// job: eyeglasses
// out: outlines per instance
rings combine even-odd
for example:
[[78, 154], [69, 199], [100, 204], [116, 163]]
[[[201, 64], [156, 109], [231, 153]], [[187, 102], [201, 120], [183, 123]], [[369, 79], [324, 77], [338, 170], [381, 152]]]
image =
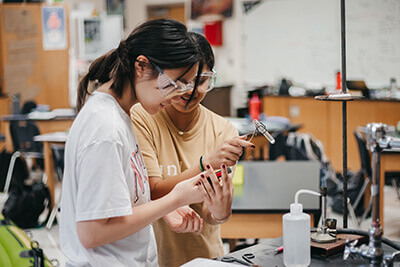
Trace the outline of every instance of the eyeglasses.
[[151, 63], [159, 73], [158, 78], [158, 87], [164, 97], [169, 98], [171, 98], [175, 96], [182, 95], [189, 91], [193, 90], [194, 86], [194, 82], [192, 81], [186, 84], [180, 81], [179, 80], [175, 81], [171, 78], [158, 66], [156, 64], [149, 60]]
[[[202, 92], [208, 92], [212, 90], [214, 88], [216, 80], [217, 74], [217, 72], [213, 69], [210, 71], [201, 73], [200, 76], [199, 85], [198, 90]], [[202, 85], [208, 80], [209, 80], [208, 87], [204, 88]]]

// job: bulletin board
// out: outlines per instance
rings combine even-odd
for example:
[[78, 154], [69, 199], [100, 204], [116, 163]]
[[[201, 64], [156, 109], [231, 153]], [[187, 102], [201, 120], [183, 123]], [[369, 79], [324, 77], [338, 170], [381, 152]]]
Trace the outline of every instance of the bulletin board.
[[[68, 32], [66, 28], [67, 38], [66, 46], [60, 48], [43, 50], [42, 34], [42, 4], [38, 3], [23, 4], [0, 4], [0, 71], [2, 94], [7, 95], [10, 99], [15, 92], [21, 95], [21, 104], [28, 100], [34, 100], [39, 104], [45, 104], [49, 105], [51, 109], [58, 108], [69, 108], [68, 93], [68, 70], [69, 66], [68, 45]], [[67, 10], [64, 6], [66, 19], [65, 28], [68, 25]], [[56, 20], [52, 27], [56, 26], [59, 21]]]
[[[276, 82], [284, 76], [298, 83], [314, 82], [324, 84], [334, 84], [336, 71], [341, 70], [341, 55], [340, 0], [280, 0], [278, 1], [264, 1], [244, 15], [244, 81], [250, 84], [259, 84]], [[384, 86], [389, 84], [390, 76], [400, 80], [400, 0], [394, 0], [379, 1], [373, 0], [348, 0], [346, 4], [347, 80], [353, 80], [364, 79], [369, 88]]]

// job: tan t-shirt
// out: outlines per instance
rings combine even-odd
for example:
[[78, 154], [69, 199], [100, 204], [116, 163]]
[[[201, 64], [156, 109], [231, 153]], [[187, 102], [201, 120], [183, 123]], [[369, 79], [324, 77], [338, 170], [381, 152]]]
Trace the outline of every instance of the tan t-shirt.
[[[157, 176], [167, 180], [169, 176], [174, 176], [186, 170], [193, 165], [199, 164], [199, 157], [216, 149], [225, 140], [238, 136], [238, 132], [229, 121], [200, 105], [199, 122], [190, 130], [180, 135], [178, 130], [172, 122], [165, 110], [161, 110], [156, 115], [152, 116], [145, 111], [139, 103], [131, 109], [131, 116], [134, 126], [134, 130], [138, 140], [140, 148], [142, 152], [149, 177], [153, 177]], [[173, 231], [160, 219], [153, 224], [157, 242], [158, 256], [160, 266], [178, 266], [198, 257], [211, 258], [217, 257], [223, 255], [223, 250], [219, 225], [210, 225], [204, 222], [203, 232], [199, 235], [191, 233], [177, 233]], [[190, 205], [202, 217], [202, 204]]]

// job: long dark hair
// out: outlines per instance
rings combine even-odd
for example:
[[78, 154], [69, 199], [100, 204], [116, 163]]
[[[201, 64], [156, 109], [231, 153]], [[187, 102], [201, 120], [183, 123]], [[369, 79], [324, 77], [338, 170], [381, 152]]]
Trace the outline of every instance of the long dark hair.
[[[133, 30], [133, 31], [125, 40], [121, 41], [118, 48], [111, 51], [95, 60], [90, 66], [88, 72], [81, 80], [78, 87], [77, 106], [78, 111], [81, 109], [90, 93], [88, 90], [89, 81], [95, 81], [101, 84], [105, 83], [113, 79], [110, 89], [115, 93], [117, 97], [121, 97], [123, 92], [125, 82], [129, 81], [134, 90], [134, 81], [135, 73], [134, 69], [135, 60], [139, 55], [143, 55], [162, 69], [170, 69], [186, 67], [190, 67], [199, 62], [199, 68], [197, 77], [195, 83], [195, 91], [197, 86], [202, 67], [201, 55], [197, 44], [189, 34], [185, 25], [177, 21], [170, 19], [158, 19], [145, 22]], [[156, 75], [157, 71], [152, 74]]]
[[208, 69], [211, 70], [214, 68], [215, 60], [214, 54], [211, 46], [207, 39], [202, 35], [198, 33], [194, 32], [189, 32], [190, 37], [191, 36], [198, 46], [201, 53], [202, 61], [203, 65], [207, 66]]

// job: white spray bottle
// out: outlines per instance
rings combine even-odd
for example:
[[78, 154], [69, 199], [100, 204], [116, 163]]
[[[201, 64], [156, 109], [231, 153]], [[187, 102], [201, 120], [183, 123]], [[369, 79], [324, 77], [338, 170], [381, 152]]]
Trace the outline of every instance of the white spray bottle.
[[303, 205], [300, 203], [298, 203], [298, 196], [302, 193], [306, 193], [315, 195], [320, 196], [320, 193], [315, 192], [310, 190], [302, 189], [297, 191], [295, 195], [295, 203], [290, 204], [290, 213], [286, 213], [283, 217], [283, 259], [285, 266], [291, 267], [292, 266], [309, 266], [311, 261], [310, 240], [310, 216], [303, 212]]

